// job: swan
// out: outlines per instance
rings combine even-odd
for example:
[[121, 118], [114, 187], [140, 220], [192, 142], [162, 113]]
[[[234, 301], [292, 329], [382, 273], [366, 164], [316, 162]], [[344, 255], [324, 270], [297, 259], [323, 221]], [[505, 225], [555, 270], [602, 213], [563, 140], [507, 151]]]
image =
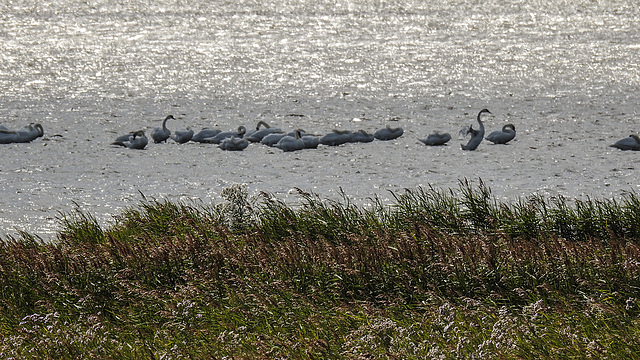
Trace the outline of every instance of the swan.
[[374, 137], [379, 140], [383, 140], [383, 141], [396, 139], [402, 135], [403, 135], [403, 129], [401, 128], [391, 128], [388, 124], [385, 128], [378, 130], [374, 133]]
[[249, 143], [246, 139], [242, 138], [238, 138], [233, 136], [220, 140], [219, 148], [223, 150], [234, 151], [241, 151], [248, 147]]
[[[259, 142], [266, 136], [273, 133], [283, 132], [278, 128], [274, 128], [270, 127], [267, 123], [263, 121], [259, 121], [256, 127], [256, 130], [245, 136], [244, 138], [251, 142]], [[264, 125], [264, 128], [259, 128]]]
[[464, 127], [460, 132], [461, 135], [465, 136], [470, 133], [473, 135], [466, 145], [461, 145], [462, 150], [467, 150], [472, 151], [476, 149], [479, 145], [483, 139], [484, 135], [484, 126], [481, 120], [481, 116], [486, 113], [491, 114], [490, 110], [482, 109], [477, 116], [477, 121], [479, 125], [479, 130], [472, 129], [472, 125], [468, 127]]
[[313, 149], [317, 148], [320, 142], [320, 140], [317, 136], [311, 135], [305, 135], [301, 137], [305, 145], [305, 149]]
[[183, 144], [191, 140], [194, 134], [193, 130], [189, 128], [181, 130], [177, 130], [173, 136], [171, 138], [176, 142], [180, 144]]
[[636, 135], [631, 135], [628, 137], [620, 140], [609, 146], [617, 148], [621, 150], [640, 150], [640, 138]]
[[423, 139], [417, 139], [421, 142], [426, 145], [431, 146], [437, 146], [446, 145], [447, 142], [451, 140], [451, 135], [448, 133], [441, 133], [437, 131], [434, 131], [434, 132], [427, 136], [427, 138]]
[[117, 145], [126, 147], [132, 149], [137, 149], [141, 150], [145, 148], [148, 143], [148, 140], [143, 130], [139, 130], [130, 135], [124, 135], [129, 137], [129, 139], [122, 141], [117, 140], [125, 138], [122, 136], [118, 137], [115, 142], [112, 143], [112, 145]]
[[375, 139], [374, 135], [370, 134], [363, 130], [360, 130], [353, 133], [352, 134], [352, 138], [351, 136], [350, 142], [356, 142], [367, 143], [371, 142]]
[[221, 130], [217, 129], [203, 128], [203, 129], [194, 135], [191, 139], [191, 141], [198, 142], [202, 142], [203, 139], [213, 137], [222, 132]]
[[175, 120], [175, 119], [172, 115], [168, 115], [163, 121], [162, 123], [162, 127], [157, 127], [152, 131], [151, 136], [155, 143], [165, 142], [169, 138], [171, 134], [170, 130], [166, 128], [166, 122], [171, 119], [171, 120]]
[[30, 124], [18, 130], [13, 131], [9, 130], [0, 130], [1, 135], [0, 138], [0, 143], [27, 143], [32, 141], [39, 137], [42, 137], [44, 133], [43, 128], [40, 124], [36, 123], [37, 124]]
[[275, 146], [282, 138], [292, 134], [278, 133], [271, 133], [273, 134], [269, 134], [266, 136], [261, 140], [261, 144], [263, 144], [269, 146]]
[[301, 136], [301, 130], [294, 130], [294, 136], [288, 135], [282, 138], [275, 146], [282, 150], [286, 152], [301, 150], [305, 148], [305, 143]]
[[200, 142], [214, 144], [219, 144], [225, 139], [233, 137], [238, 138], [242, 138], [246, 132], [246, 128], [243, 126], [239, 126], [237, 131], [227, 131], [221, 132], [214, 136], [209, 138], [205, 138]]
[[344, 131], [334, 129], [332, 132], [323, 136], [319, 140], [320, 144], [331, 146], [336, 146], [344, 144], [350, 142], [353, 134], [351, 131], [343, 130]]
[[505, 144], [512, 140], [516, 136], [516, 132], [514, 124], [507, 124], [503, 126], [501, 131], [495, 131], [489, 134], [485, 139], [495, 144]]

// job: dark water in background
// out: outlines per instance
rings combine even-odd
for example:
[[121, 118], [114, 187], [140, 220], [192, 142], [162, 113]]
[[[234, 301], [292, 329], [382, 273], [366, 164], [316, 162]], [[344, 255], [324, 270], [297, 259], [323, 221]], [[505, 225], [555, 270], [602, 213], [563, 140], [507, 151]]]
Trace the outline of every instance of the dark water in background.
[[[418, 186], [457, 187], [460, 178], [483, 179], [497, 196], [510, 199], [533, 194], [610, 198], [638, 188], [639, 153], [617, 151], [607, 145], [637, 131], [640, 76], [640, 9], [634, 1], [458, 1], [219, 1], [15, 1], [0, 4], [0, 123], [12, 129], [37, 121], [45, 127], [45, 137], [31, 144], [0, 145], [0, 235], [25, 230], [46, 237], [56, 229], [56, 215], [79, 207], [106, 222], [122, 208], [135, 205], [143, 195], [159, 199], [218, 201], [220, 190], [237, 183], [247, 183], [252, 195], [262, 190], [295, 201], [294, 186], [336, 199], [341, 188], [355, 202], [366, 203], [372, 195], [391, 200], [390, 192]], [[155, 128], [168, 113], [178, 118], [169, 129], [213, 127], [229, 129], [263, 120], [287, 130], [300, 127], [320, 135], [334, 128], [373, 131], [388, 124], [405, 128], [405, 135], [396, 141], [357, 144], [291, 153], [256, 145], [240, 153], [226, 153], [210, 145], [150, 144], [146, 151], [133, 151], [108, 145], [117, 136], [133, 130]], [[495, 114], [485, 122], [488, 132], [514, 122], [519, 134], [508, 146], [493, 146], [485, 141], [476, 152], [461, 152], [456, 132], [486, 106]], [[454, 138], [447, 147], [427, 148], [416, 141], [434, 130], [450, 131]]]

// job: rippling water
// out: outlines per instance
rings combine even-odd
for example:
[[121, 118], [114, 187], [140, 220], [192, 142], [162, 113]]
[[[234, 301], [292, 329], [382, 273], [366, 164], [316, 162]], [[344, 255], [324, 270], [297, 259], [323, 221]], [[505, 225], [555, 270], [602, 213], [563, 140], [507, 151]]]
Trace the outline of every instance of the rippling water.
[[[295, 201], [292, 189], [297, 187], [336, 199], [341, 188], [354, 201], [365, 204], [371, 196], [391, 199], [390, 192], [418, 186], [457, 187], [459, 178], [483, 179], [499, 197], [511, 199], [531, 194], [612, 197], [638, 190], [639, 153], [617, 151], [607, 145], [637, 131], [640, 76], [640, 10], [634, 1], [461, 1], [260, 1], [58, 1], [14, 1], [0, 4], [2, 51], [0, 55], [0, 123], [13, 129], [35, 121], [45, 126], [45, 137], [28, 144], [0, 145], [0, 235], [25, 230], [45, 237], [56, 229], [58, 213], [80, 208], [107, 222], [124, 207], [135, 205], [142, 197], [218, 202], [220, 190], [234, 183], [247, 183], [253, 195], [261, 190]], [[255, 145], [240, 153], [226, 153], [210, 145], [150, 144], [146, 151], [133, 151], [108, 145], [119, 134], [156, 127], [168, 113], [177, 117], [170, 129], [213, 127], [229, 129], [263, 120], [287, 130], [301, 127], [319, 135], [335, 128], [373, 131], [388, 124], [405, 128], [405, 136], [393, 142], [374, 142], [290, 153]], [[509, 146], [492, 146], [486, 141], [474, 152], [462, 152], [456, 134], [462, 126], [471, 124], [481, 108], [489, 108], [494, 115], [485, 121], [488, 132], [514, 122], [519, 134]], [[427, 148], [416, 141], [434, 130], [449, 131], [454, 137], [447, 147]]]

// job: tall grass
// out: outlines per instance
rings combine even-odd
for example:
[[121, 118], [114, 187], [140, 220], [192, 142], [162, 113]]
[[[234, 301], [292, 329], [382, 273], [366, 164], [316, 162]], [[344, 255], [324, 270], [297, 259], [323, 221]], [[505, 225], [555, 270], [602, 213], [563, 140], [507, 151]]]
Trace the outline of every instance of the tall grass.
[[78, 211], [60, 216], [63, 229], [54, 243], [26, 234], [0, 242], [0, 353], [5, 357], [40, 358], [379, 358], [635, 358], [640, 351], [639, 331], [640, 297], [639, 198], [632, 192], [617, 200], [573, 200], [533, 196], [510, 203], [498, 201], [485, 184], [465, 181], [456, 189], [417, 188], [394, 194], [394, 205], [355, 206], [344, 195], [342, 201], [330, 201], [300, 190], [300, 205], [290, 206], [268, 194], [252, 199], [242, 185], [226, 189], [221, 203], [209, 206], [150, 200], [123, 212], [109, 228], [103, 229], [93, 217]]

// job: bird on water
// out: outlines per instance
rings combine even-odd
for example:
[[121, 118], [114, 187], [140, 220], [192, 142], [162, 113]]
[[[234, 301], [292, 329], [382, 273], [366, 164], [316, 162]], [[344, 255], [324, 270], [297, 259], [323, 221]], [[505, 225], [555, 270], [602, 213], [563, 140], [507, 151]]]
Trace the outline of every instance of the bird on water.
[[157, 127], [152, 131], [151, 136], [155, 143], [166, 142], [166, 140], [170, 137], [171, 133], [171, 132], [166, 126], [167, 121], [171, 119], [171, 120], [175, 120], [175, 119], [172, 115], [168, 115], [163, 121], [162, 123], [162, 127]]
[[393, 140], [399, 137], [404, 133], [403, 129], [399, 127], [397, 128], [391, 128], [388, 124], [386, 127], [376, 131], [373, 135], [374, 135], [375, 139], [386, 141], [389, 140]]
[[640, 150], [640, 138], [636, 135], [630, 135], [629, 137], [621, 139], [609, 146], [617, 148], [621, 150]]
[[466, 145], [461, 145], [463, 151], [464, 150], [473, 151], [477, 148], [483, 139], [484, 135], [484, 126], [481, 120], [481, 116], [484, 114], [492, 114], [488, 109], [482, 109], [477, 116], [477, 120], [479, 127], [477, 130], [473, 128], [471, 124], [468, 128], [464, 127], [460, 132], [461, 136], [465, 136], [469, 134], [473, 135]]
[[510, 141], [515, 138], [516, 134], [516, 130], [514, 124], [507, 124], [503, 126], [501, 131], [495, 131], [489, 134], [485, 139], [495, 144], [506, 144]]
[[451, 135], [448, 133], [443, 133], [436, 131], [434, 131], [434, 132], [427, 136], [427, 138], [423, 139], [417, 139], [421, 142], [426, 145], [431, 146], [437, 146], [446, 145], [447, 142], [451, 140]]
[[143, 130], [140, 130], [135, 132], [130, 135], [126, 135], [118, 137], [112, 144], [126, 147], [130, 149], [134, 149], [141, 150], [145, 148], [148, 143], [148, 140]]

